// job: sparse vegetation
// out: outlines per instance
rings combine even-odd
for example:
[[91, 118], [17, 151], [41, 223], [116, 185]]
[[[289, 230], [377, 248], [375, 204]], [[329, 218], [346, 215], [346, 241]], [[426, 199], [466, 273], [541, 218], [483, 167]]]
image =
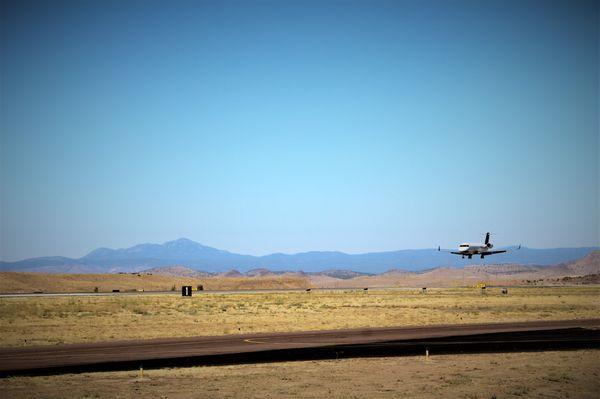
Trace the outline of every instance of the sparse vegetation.
[[196, 293], [191, 299], [169, 294], [155, 295], [23, 298], [0, 298], [0, 346], [54, 344], [58, 340], [66, 343], [103, 341], [113, 339], [130, 339], [260, 332], [294, 331], [345, 328], [374, 327], [527, 320], [596, 318], [600, 310], [600, 287], [589, 287], [512, 288], [509, 295], [503, 295], [500, 288], [489, 288], [487, 295], [481, 295], [477, 289], [428, 289], [427, 295], [421, 295], [421, 289], [399, 290], [370, 290], [366, 296], [361, 290], [236, 294]]
[[581, 351], [431, 356], [429, 360], [417, 357], [394, 357], [291, 362], [146, 370], [143, 380], [138, 379], [139, 371], [130, 371], [72, 374], [35, 377], [17, 377], [0, 379], [0, 390], [5, 398], [20, 397], [97, 397], [102, 398], [125, 397], [164, 397], [168, 392], [168, 397], [253, 398], [381, 398], [472, 398], [485, 399], [508, 398], [597, 398], [600, 390], [598, 350]]

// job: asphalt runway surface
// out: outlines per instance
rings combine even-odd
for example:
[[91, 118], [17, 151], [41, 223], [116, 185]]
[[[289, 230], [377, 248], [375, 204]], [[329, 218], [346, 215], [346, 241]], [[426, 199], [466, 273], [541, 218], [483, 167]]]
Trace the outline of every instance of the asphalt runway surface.
[[[0, 293], [0, 298], [44, 297], [95, 296], [125, 296], [148, 295], [174, 295], [181, 296], [181, 289], [174, 291], [134, 291], [112, 292], [75, 292], [53, 293]], [[307, 292], [306, 288], [291, 288], [289, 289], [263, 289], [241, 290], [213, 290], [193, 291], [193, 295], [218, 294], [243, 294], [266, 293], [278, 293], [301, 292]], [[354, 287], [340, 288], [311, 288], [310, 292], [350, 291], [367, 291], [370, 289], [358, 288]], [[394, 287], [372, 287], [371, 290], [378, 291], [411, 291], [420, 290], [420, 288]]]
[[[295, 288], [283, 289], [279, 288], [271, 289], [255, 289], [233, 290], [213, 290], [193, 291], [193, 296], [211, 294], [254, 294], [267, 293], [316, 292], [333, 292], [354, 291], [358, 292], [381, 291], [420, 291], [422, 287], [391, 287], [342, 287], [320, 288]], [[133, 296], [156, 295], [172, 295], [181, 296], [181, 290], [173, 291], [133, 291], [111, 292], [66, 292], [12, 293], [0, 293], [0, 298], [12, 298], [35, 297], [41, 298], [46, 297], [84, 297], [107, 296]], [[557, 288], [558, 286], [547, 285], [549, 286], [538, 285], [540, 286], [508, 286], [509, 290], [512, 288]], [[449, 289], [449, 287], [439, 287], [431, 286], [427, 289]], [[505, 287], [501, 285], [493, 286], [487, 286], [491, 289]], [[451, 287], [454, 288], [473, 288], [470, 286], [463, 286], [461, 287]]]
[[288, 333], [275, 333], [144, 340], [16, 348], [0, 348], [0, 376], [42, 374], [104, 370], [129, 370], [141, 367], [147, 368], [246, 363], [355, 357], [392, 356], [424, 354], [426, 349], [432, 354], [542, 350], [555, 349], [600, 348], [600, 319], [585, 320], [544, 321], [428, 326], [315, 331]]

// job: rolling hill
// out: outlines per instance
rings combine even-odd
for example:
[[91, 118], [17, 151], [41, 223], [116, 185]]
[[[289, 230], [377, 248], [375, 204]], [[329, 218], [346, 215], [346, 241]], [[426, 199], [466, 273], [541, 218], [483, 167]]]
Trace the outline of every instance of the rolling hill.
[[343, 270], [328, 270], [321, 272], [273, 272], [266, 269], [255, 269], [242, 273], [236, 270], [219, 273], [200, 272], [183, 266], [162, 267], [146, 270], [141, 273], [113, 274], [76, 274], [5, 272], [0, 273], [0, 292], [8, 293], [41, 291], [48, 292], [90, 292], [97, 288], [101, 293], [117, 288], [125, 291], [146, 290], [169, 290], [174, 284], [177, 289], [182, 285], [202, 285], [208, 290], [239, 289], [302, 289], [311, 287], [318, 288], [439, 287], [471, 286], [483, 281], [492, 285], [553, 285], [598, 284], [600, 280], [600, 251], [595, 251], [582, 259], [567, 263], [551, 266], [505, 264], [479, 265], [472, 265], [461, 268], [453, 268], [443, 267], [420, 271], [391, 270], [377, 275], [370, 275]]
[[[412, 249], [374, 253], [352, 254], [331, 251], [290, 254], [273, 254], [262, 256], [243, 255], [209, 247], [185, 238], [159, 244], [142, 244], [122, 249], [99, 248], [80, 258], [54, 257], [45, 257], [28, 259], [15, 262], [0, 262], [0, 271], [44, 272], [51, 273], [100, 273], [131, 272], [160, 267], [170, 267], [174, 265], [184, 265], [195, 270], [213, 273], [227, 272], [233, 269], [245, 272], [254, 269], [267, 269], [274, 272], [289, 271], [319, 272], [327, 269], [352, 271], [360, 273], [375, 274], [394, 269], [409, 271], [419, 271], [441, 267], [459, 268], [467, 265], [491, 263], [489, 258], [483, 261], [477, 258], [468, 260], [444, 251], [439, 252], [435, 249]], [[491, 259], [495, 264], [544, 265], [552, 265], [570, 262], [584, 257], [597, 248], [570, 248], [536, 249], [523, 247], [520, 251], [515, 248], [505, 254], [494, 255]]]

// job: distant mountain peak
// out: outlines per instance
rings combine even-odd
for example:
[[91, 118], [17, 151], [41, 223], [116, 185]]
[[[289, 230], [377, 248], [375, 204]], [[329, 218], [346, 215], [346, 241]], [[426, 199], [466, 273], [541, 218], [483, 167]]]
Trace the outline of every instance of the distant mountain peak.
[[93, 250], [83, 257], [84, 259], [91, 258], [98, 258], [112, 255], [115, 251], [115, 250], [109, 248], [103, 247], [101, 247], [94, 250]]
[[161, 246], [170, 250], [177, 250], [184, 251], [193, 252], [197, 254], [200, 252], [225, 253], [229, 253], [226, 251], [207, 246], [187, 238], [183, 237], [178, 239], [166, 242]]
[[166, 243], [162, 244], [168, 246], [171, 245], [187, 245], [189, 244], [202, 245], [190, 239], [183, 237], [182, 237], [171, 241], [164, 242]]

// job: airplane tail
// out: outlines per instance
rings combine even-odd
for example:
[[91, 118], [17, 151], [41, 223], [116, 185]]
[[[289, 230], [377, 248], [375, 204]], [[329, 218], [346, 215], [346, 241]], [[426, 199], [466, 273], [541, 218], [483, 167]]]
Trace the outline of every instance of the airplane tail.
[[485, 245], [489, 247], [491, 247], [490, 242], [490, 234], [491, 233], [487, 232], [485, 240]]

